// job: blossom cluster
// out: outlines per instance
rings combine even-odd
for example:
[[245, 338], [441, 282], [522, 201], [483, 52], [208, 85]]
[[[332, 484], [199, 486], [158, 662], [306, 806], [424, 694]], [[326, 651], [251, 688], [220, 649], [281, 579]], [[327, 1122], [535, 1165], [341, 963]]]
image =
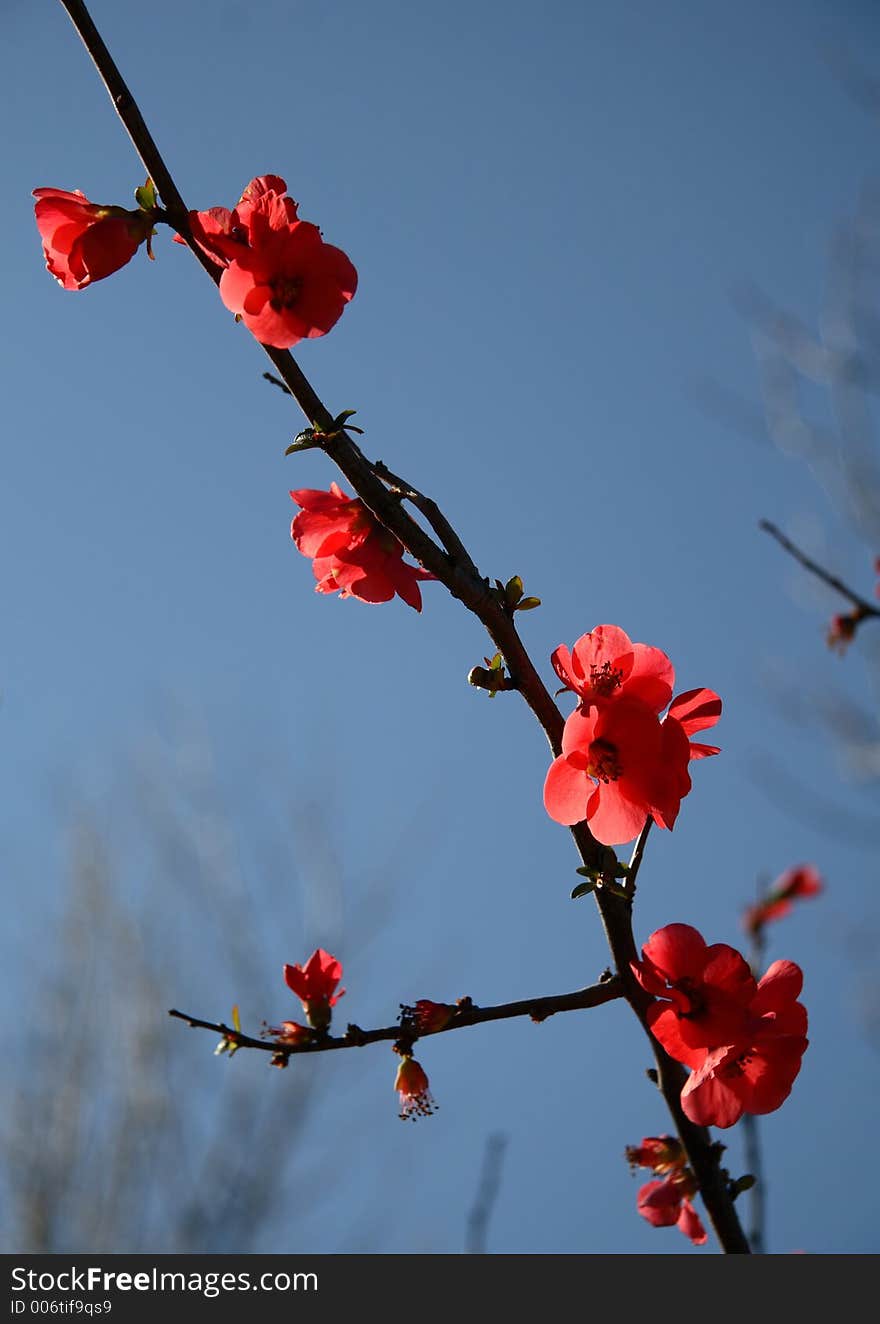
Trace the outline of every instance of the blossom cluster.
[[[189, 212], [188, 221], [193, 240], [222, 271], [218, 285], [222, 301], [261, 343], [283, 350], [304, 339], [322, 336], [334, 327], [357, 288], [357, 271], [343, 251], [324, 242], [319, 227], [299, 219], [297, 203], [287, 195], [286, 182], [277, 175], [264, 175], [252, 179], [233, 209], [219, 207]], [[143, 241], [149, 241], [156, 219], [163, 219], [151, 181], [145, 190], [137, 190], [151, 201], [136, 211], [93, 203], [82, 193], [49, 188], [35, 189], [35, 216], [49, 270], [66, 290], [79, 290], [126, 265]]]
[[305, 489], [291, 491], [290, 496], [302, 510], [292, 521], [291, 536], [298, 550], [311, 559], [318, 593], [338, 592], [341, 598], [355, 597], [368, 604], [390, 601], [396, 594], [418, 612], [422, 605], [419, 581], [434, 580], [434, 575], [403, 560], [404, 548], [397, 538], [377, 521], [361, 500], [349, 497], [334, 481], [328, 491]]
[[630, 841], [640, 833], [649, 816], [662, 828], [673, 828], [683, 798], [691, 789], [688, 762], [719, 753], [718, 747], [691, 741], [690, 736], [717, 723], [723, 704], [711, 689], [695, 689], [673, 698], [674, 670], [668, 656], [658, 648], [631, 641], [622, 628], [602, 624], [578, 639], [571, 650], [561, 645], [552, 655], [551, 662], [564, 687], [577, 695], [580, 703], [564, 724], [561, 752], [549, 768], [544, 787], [544, 806], [555, 821], [570, 826], [585, 820], [593, 836], [606, 846]]
[[818, 895], [823, 889], [823, 884], [818, 872], [813, 865], [804, 864], [788, 869], [775, 881], [762, 899], [747, 908], [743, 917], [743, 928], [753, 936], [758, 935], [767, 923], [783, 918], [790, 913], [794, 900]]
[[700, 933], [688, 924], [674, 923], [654, 932], [642, 948], [642, 960], [633, 964], [633, 971], [643, 988], [657, 999], [647, 1010], [649, 1028], [668, 1054], [691, 1070], [680, 1097], [683, 1111], [694, 1124], [728, 1128], [745, 1113], [764, 1114], [777, 1110], [789, 1095], [807, 1045], [807, 1012], [798, 999], [803, 984], [801, 969], [789, 960], [774, 961], [759, 982], [740, 952], [725, 944], [707, 945]]
[[637, 1206], [639, 1214], [655, 1227], [675, 1226], [697, 1246], [707, 1242], [707, 1233], [691, 1200], [699, 1188], [696, 1179], [686, 1163], [686, 1155], [680, 1142], [675, 1136], [644, 1137], [640, 1146], [627, 1146], [626, 1157], [632, 1167], [640, 1166], [650, 1168], [661, 1180], [653, 1179], [641, 1186], [637, 1194]]

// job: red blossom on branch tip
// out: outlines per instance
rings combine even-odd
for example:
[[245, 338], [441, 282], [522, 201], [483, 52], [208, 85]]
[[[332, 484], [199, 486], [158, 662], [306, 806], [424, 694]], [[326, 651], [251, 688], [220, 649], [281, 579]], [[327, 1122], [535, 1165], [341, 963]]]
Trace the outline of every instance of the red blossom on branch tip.
[[291, 536], [298, 550], [312, 559], [317, 593], [338, 593], [341, 598], [354, 598], [373, 604], [390, 601], [396, 594], [417, 611], [421, 611], [422, 603], [419, 581], [435, 580], [434, 574], [403, 561], [404, 548], [397, 538], [379, 523], [360, 499], [348, 497], [334, 481], [328, 491], [300, 489], [289, 493], [302, 510], [292, 521]]
[[310, 1026], [317, 1031], [326, 1031], [331, 1019], [331, 1009], [344, 994], [345, 989], [336, 990], [342, 975], [342, 964], [335, 958], [321, 948], [315, 950], [304, 966], [285, 964], [283, 968], [284, 978], [287, 985], [300, 1000]]
[[817, 895], [823, 891], [824, 883], [815, 867], [807, 864], [794, 867], [784, 872], [770, 887], [765, 897], [746, 909], [742, 922], [744, 929], [752, 935], [758, 934], [765, 924], [782, 918], [791, 912], [793, 900]]
[[286, 195], [286, 182], [278, 176], [268, 175], [252, 179], [234, 209], [216, 208], [190, 213], [190, 225], [194, 238], [205, 251], [224, 268], [219, 284], [220, 297], [261, 343], [284, 350], [304, 339], [325, 335], [336, 323], [357, 289], [357, 272], [344, 252], [324, 242], [317, 226], [298, 219], [296, 203]]
[[829, 647], [841, 654], [845, 653], [849, 645], [855, 636], [857, 628], [864, 617], [864, 612], [857, 607], [850, 613], [835, 614], [832, 618], [827, 631], [826, 640]]
[[80, 190], [72, 192], [46, 187], [34, 189], [36, 222], [42, 240], [47, 269], [66, 290], [79, 290], [111, 274], [129, 262], [139, 247], [152, 234], [154, 217], [151, 211], [93, 204]]
[[429, 1116], [435, 1111], [437, 1106], [429, 1090], [429, 1079], [421, 1066], [411, 1055], [405, 1055], [401, 1061], [395, 1077], [394, 1088], [398, 1093], [400, 1106], [399, 1117], [403, 1120], [415, 1120], [420, 1116]]

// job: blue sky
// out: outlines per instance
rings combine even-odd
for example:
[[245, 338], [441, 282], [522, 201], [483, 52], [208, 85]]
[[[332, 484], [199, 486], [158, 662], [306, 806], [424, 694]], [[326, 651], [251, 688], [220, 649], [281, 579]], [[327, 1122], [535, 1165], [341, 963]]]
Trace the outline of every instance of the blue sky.
[[[879, 1064], [860, 1017], [852, 935], [880, 933], [874, 863], [863, 842], [836, 831], [836, 806], [873, 825], [876, 788], [849, 780], [825, 723], [787, 719], [782, 697], [844, 694], [871, 706], [868, 641], [840, 660], [822, 641], [835, 598], [806, 579], [756, 527], [761, 516], [777, 521], [870, 595], [872, 554], [800, 460], [735, 431], [698, 401], [698, 384], [711, 378], [761, 407], [752, 335], [730, 294], [749, 282], [815, 327], [825, 286], [829, 239], [876, 169], [876, 128], [828, 68], [828, 49], [876, 50], [877, 11], [861, 3], [551, 3], [240, 3], [122, 7], [96, 0], [91, 8], [190, 206], [232, 205], [252, 176], [271, 171], [359, 269], [359, 292], [331, 336], [298, 347], [297, 358], [331, 409], [357, 408], [365, 448], [439, 501], [487, 575], [520, 574], [544, 606], [523, 619], [522, 635], [548, 680], [551, 649], [606, 621], [669, 653], [682, 690], [706, 684], [724, 696], [720, 758], [698, 767], [674, 834], [655, 832], [641, 877], [635, 934], [686, 919], [713, 941], [737, 941], [739, 912], [760, 877], [812, 859], [827, 877], [828, 892], [774, 931], [771, 952], [802, 964], [812, 1040], [790, 1102], [765, 1122], [772, 1250], [876, 1251], [865, 1155], [873, 1152]], [[345, 931], [346, 1019], [387, 1024], [402, 1000], [470, 996], [482, 1003], [573, 988], [595, 979], [607, 959], [592, 903], [568, 901], [577, 859], [540, 804], [547, 745], [515, 694], [489, 701], [464, 681], [488, 649], [479, 628], [437, 585], [424, 585], [424, 613], [316, 596], [309, 565], [289, 543], [290, 487], [327, 486], [334, 475], [322, 455], [283, 456], [302, 419], [260, 376], [267, 364], [186, 252], [160, 232], [155, 253], [82, 294], [63, 293], [43, 270], [29, 190], [49, 184], [125, 205], [143, 173], [60, 6], [3, 3], [2, 83], [11, 135], [5, 161], [5, 475], [0, 489], [5, 633], [0, 647], [2, 824], [12, 916], [2, 966], [23, 1060], [58, 909], [59, 789], [104, 803], [131, 751], [152, 739], [170, 700], [202, 733], [242, 823], [240, 853], [259, 894], [260, 804], [319, 802], [353, 909], [371, 869], [387, 870], [394, 892], [390, 913], [366, 951]], [[458, 1251], [488, 1133], [510, 1137], [489, 1243], [494, 1251], [696, 1253], [675, 1231], [653, 1231], [638, 1218], [622, 1148], [665, 1126], [644, 1074], [649, 1052], [622, 1006], [577, 1016], [468, 1031], [422, 1045], [440, 1112], [412, 1128], [398, 1123], [384, 1049], [313, 1064], [325, 1118], [310, 1144], [364, 1141], [330, 1193], [296, 1229], [296, 1250]], [[221, 1016], [246, 993], [204, 963], [200, 926], [185, 905], [164, 921], [191, 959], [186, 986], [194, 1014]], [[306, 906], [299, 927], [254, 923], [254, 956], [270, 972], [330, 939]], [[227, 1065], [192, 1035], [205, 1074], [246, 1071], [257, 1089], [283, 1087], [286, 1077], [240, 1055]], [[275, 1005], [252, 1007], [252, 1023], [293, 1013], [279, 978]], [[767, 758], [805, 789], [789, 794]], [[170, 986], [156, 1016], [183, 997]]]

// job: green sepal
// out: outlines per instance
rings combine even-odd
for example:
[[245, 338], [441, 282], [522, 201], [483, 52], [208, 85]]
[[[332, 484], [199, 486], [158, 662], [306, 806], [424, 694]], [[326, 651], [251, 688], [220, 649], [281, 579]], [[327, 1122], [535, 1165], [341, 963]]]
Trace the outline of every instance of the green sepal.
[[541, 605], [541, 599], [535, 596], [529, 596], [524, 598], [516, 604], [515, 611], [527, 611], [535, 609]]

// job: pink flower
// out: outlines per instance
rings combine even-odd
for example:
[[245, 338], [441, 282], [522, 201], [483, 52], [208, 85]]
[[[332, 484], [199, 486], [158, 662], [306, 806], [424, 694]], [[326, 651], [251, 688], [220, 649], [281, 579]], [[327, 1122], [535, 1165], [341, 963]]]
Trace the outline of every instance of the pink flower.
[[195, 239], [224, 269], [219, 286], [221, 299], [262, 344], [285, 349], [304, 339], [325, 335], [336, 323], [357, 289], [357, 272], [343, 251], [324, 242], [317, 226], [297, 219], [297, 204], [287, 196], [285, 180], [269, 174], [252, 180], [233, 211], [217, 208], [190, 214], [190, 223]]
[[322, 949], [316, 949], [304, 966], [285, 964], [283, 968], [284, 978], [287, 985], [300, 1000], [310, 1026], [317, 1031], [326, 1031], [331, 1019], [331, 1009], [344, 994], [345, 990], [335, 991], [342, 975], [342, 965], [337, 959]]
[[653, 1180], [640, 1187], [637, 1197], [638, 1213], [655, 1227], [670, 1226], [674, 1225], [696, 1245], [703, 1245], [707, 1239], [706, 1231], [690, 1199], [696, 1191], [696, 1183], [688, 1169], [660, 1181]]
[[401, 1120], [415, 1120], [419, 1116], [430, 1116], [436, 1109], [436, 1105], [430, 1093], [428, 1077], [419, 1063], [409, 1055], [405, 1055], [401, 1060], [394, 1083], [394, 1088], [399, 1094]]
[[317, 580], [316, 591], [323, 593], [339, 592], [341, 598], [354, 597], [369, 604], [389, 601], [397, 594], [418, 612], [422, 605], [419, 581], [434, 580], [433, 574], [403, 561], [404, 548], [394, 535], [382, 527], [360, 499], [348, 497], [334, 481], [328, 491], [302, 489], [290, 492], [290, 496], [302, 509], [292, 522], [291, 535], [299, 551], [313, 560], [313, 571]]
[[748, 964], [739, 952], [724, 943], [708, 946], [697, 930], [686, 924], [677, 923], [665, 926], [652, 934], [642, 949], [642, 960], [631, 967], [644, 989], [659, 999], [648, 1008], [648, 1023], [654, 1035], [670, 1055], [690, 1066], [702, 1062], [705, 1049], [730, 1042], [744, 1033], [750, 1022], [749, 1005], [758, 987]]
[[694, 1068], [682, 1091], [681, 1102], [686, 1116], [697, 1124], [725, 1128], [734, 1124], [745, 1113], [760, 1115], [777, 1110], [788, 1096], [800, 1069], [802, 1056], [808, 1045], [806, 1010], [797, 999], [802, 987], [802, 974], [798, 966], [789, 961], [775, 961], [758, 983], [756, 993], [749, 1003], [749, 1025], [734, 1041], [706, 1050], [701, 1061], [681, 1059]]
[[93, 204], [79, 191], [70, 192], [48, 187], [34, 190], [36, 223], [42, 239], [47, 268], [65, 290], [78, 290], [106, 277], [129, 262], [141, 244], [152, 234], [154, 217], [151, 211]]
[[783, 918], [791, 911], [793, 901], [798, 898], [814, 896], [823, 891], [823, 881], [813, 865], [800, 865], [785, 871], [774, 883], [764, 898], [747, 909], [743, 918], [743, 926], [748, 933], [757, 934], [766, 923]]

